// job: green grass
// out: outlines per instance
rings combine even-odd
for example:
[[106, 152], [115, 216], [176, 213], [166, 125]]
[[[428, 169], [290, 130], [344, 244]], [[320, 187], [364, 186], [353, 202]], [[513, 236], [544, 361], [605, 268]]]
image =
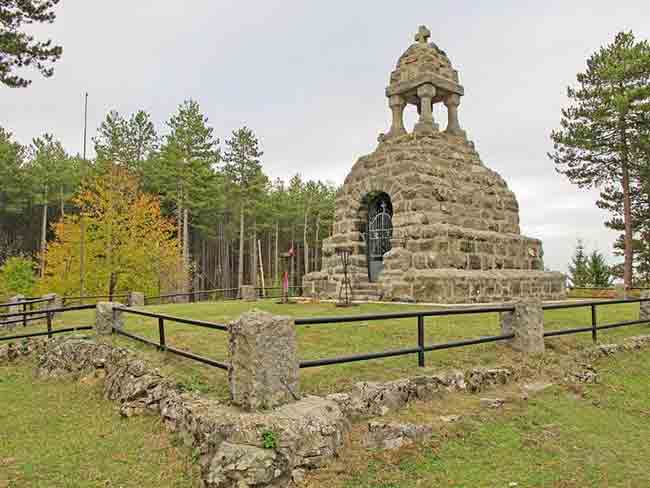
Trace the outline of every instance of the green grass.
[[[299, 352], [301, 359], [324, 358], [411, 347], [417, 344], [416, 318], [306, 326], [298, 326]], [[244, 312], [253, 308], [296, 317], [367, 314], [401, 311], [431, 310], [431, 307], [389, 304], [365, 304], [350, 308], [338, 308], [330, 303], [317, 303], [282, 305], [267, 300], [254, 303], [236, 301], [150, 306], [145, 309], [177, 316], [226, 323], [237, 318]], [[322, 393], [342, 390], [355, 382], [363, 380], [388, 380], [421, 373], [415, 355], [405, 356], [301, 370], [301, 387], [305, 392]], [[226, 377], [224, 372], [171, 354], [161, 354], [151, 347], [126, 338], [116, 336], [112, 339], [115, 343], [137, 349], [162, 368], [165, 374], [175, 377], [189, 388], [218, 397], [227, 396]], [[426, 318], [426, 344], [439, 343], [500, 333], [499, 316], [494, 313], [472, 315]], [[456, 368], [507, 363], [518, 360], [507, 348], [494, 343], [426, 353], [427, 369]], [[227, 336], [225, 332], [166, 321], [166, 335], [168, 345], [219, 360], [227, 360]], [[591, 317], [589, 308], [545, 312], [546, 330], [552, 330], [590, 324]], [[599, 321], [605, 323], [638, 318], [638, 304], [602, 306], [599, 310]], [[126, 330], [158, 341], [157, 320], [126, 314]], [[589, 333], [548, 339], [552, 352], [567, 352], [592, 343]], [[56, 327], [89, 324], [94, 320], [92, 311], [69, 312], [57, 319]], [[600, 342], [614, 341], [619, 338], [640, 333], [646, 327], [640, 326], [601, 332]], [[26, 330], [34, 329], [41, 326], [30, 326]], [[17, 331], [25, 330], [18, 326]]]
[[34, 379], [34, 364], [30, 361], [22, 361], [18, 364], [0, 367], [0, 488], [65, 488], [118, 487], [129, 488], [186, 487], [199, 486], [197, 469], [192, 465], [190, 452], [183, 447], [175, 447], [176, 441], [166, 433], [157, 417], [149, 416], [121, 419], [113, 403], [103, 400], [100, 386], [92, 382], [42, 381]]
[[[648, 486], [647, 461], [650, 455], [650, 384], [647, 373], [650, 368], [650, 351], [601, 360], [597, 365], [603, 376], [601, 384], [575, 388], [556, 386], [526, 402], [520, 399], [499, 412], [480, 410], [477, 397], [470, 400], [466, 394], [462, 402], [451, 400], [439, 404], [442, 411], [458, 413], [464, 401], [464, 422], [438, 427], [431, 441], [422, 446], [402, 449], [393, 453], [365, 450], [358, 441], [352, 443], [336, 462], [311, 476], [308, 486], [327, 486], [331, 488], [491, 487], [607, 487], [644, 488]], [[424, 416], [436, 407], [434, 402], [413, 407]]]

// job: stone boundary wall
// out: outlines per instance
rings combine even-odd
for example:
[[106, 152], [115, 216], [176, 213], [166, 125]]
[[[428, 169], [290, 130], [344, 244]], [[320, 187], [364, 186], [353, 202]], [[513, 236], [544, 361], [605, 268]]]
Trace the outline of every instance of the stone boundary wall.
[[[69, 338], [46, 341], [38, 356], [37, 377], [44, 378], [98, 376], [104, 378], [104, 396], [108, 399], [118, 402], [120, 414], [127, 417], [148, 412], [160, 414], [167, 429], [178, 434], [186, 444], [197, 450], [202, 479], [206, 488], [221, 488], [257, 486], [286, 486], [295, 477], [300, 478], [305, 470], [321, 466], [340, 451], [350, 426], [348, 420], [334, 401], [309, 395], [296, 402], [265, 412], [247, 413], [236, 407], [190, 393], [184, 393], [174, 384], [127, 349], [80, 339]], [[271, 433], [277, 444], [275, 448], [264, 448], [264, 433]]]

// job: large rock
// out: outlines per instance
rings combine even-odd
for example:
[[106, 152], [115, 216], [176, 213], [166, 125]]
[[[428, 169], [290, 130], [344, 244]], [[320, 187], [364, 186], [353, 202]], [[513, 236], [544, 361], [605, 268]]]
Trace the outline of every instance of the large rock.
[[98, 302], [96, 306], [95, 330], [98, 335], [111, 335], [113, 328], [122, 329], [124, 325], [122, 311], [118, 309], [124, 305], [116, 302]]
[[385, 423], [373, 421], [368, 424], [368, 431], [364, 438], [364, 443], [366, 447], [383, 449], [397, 449], [415, 443], [423, 442], [429, 439], [433, 433], [433, 427], [425, 425], [390, 423]]
[[532, 354], [537, 354], [545, 352], [544, 333], [544, 317], [541, 300], [534, 298], [529, 298], [514, 303], [515, 312], [505, 312], [501, 314], [501, 326], [503, 334], [514, 334], [514, 338], [510, 342], [511, 347], [517, 351]]
[[295, 326], [292, 319], [288, 317], [274, 316], [266, 312], [254, 311], [243, 314], [240, 318], [229, 325], [229, 350], [230, 364], [228, 375], [231, 397], [235, 404], [249, 410], [268, 409], [299, 399], [298, 363]]
[[[640, 302], [639, 320], [646, 320], [650, 323], [650, 300], [648, 301]], [[641, 294], [641, 298], [645, 298], [650, 299], [650, 290], [644, 290]]]

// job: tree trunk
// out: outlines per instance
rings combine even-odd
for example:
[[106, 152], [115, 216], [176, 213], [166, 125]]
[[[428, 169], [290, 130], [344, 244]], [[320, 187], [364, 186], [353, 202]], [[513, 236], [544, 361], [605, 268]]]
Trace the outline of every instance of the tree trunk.
[[239, 244], [238, 269], [238, 289], [243, 285], [244, 267], [244, 210], [245, 202], [242, 202], [240, 210], [240, 221]]
[[309, 272], [309, 257], [308, 234], [308, 208], [305, 212], [304, 217], [303, 239], [304, 253], [304, 272], [305, 274]]
[[189, 210], [186, 208], [184, 208], [183, 213], [183, 256], [182, 256], [185, 269], [185, 272], [188, 273], [188, 277], [185, 291], [187, 291], [191, 288], [192, 278], [189, 274], [190, 265], [189, 246]]
[[251, 256], [250, 262], [251, 268], [250, 273], [251, 279], [250, 281], [253, 287], [257, 287], [257, 244], [256, 223], [254, 219], [253, 226], [253, 230], [250, 251], [251, 253], [250, 258]]
[[315, 236], [314, 247], [314, 270], [319, 271], [322, 267], [319, 262], [319, 258], [322, 250], [320, 240], [320, 215], [318, 215], [316, 222]]
[[85, 280], [85, 223], [83, 215], [80, 220], [80, 296], [84, 296]]
[[280, 283], [279, 268], [279, 223], [280, 222], [276, 221], [275, 230], [275, 245], [274, 268], [274, 281], [277, 285]]
[[40, 270], [40, 277], [43, 278], [45, 271], [45, 252], [47, 241], [47, 225], [48, 211], [48, 207], [47, 203], [43, 203], [42, 213], [41, 237], [40, 250], [41, 257]]
[[632, 287], [633, 257], [633, 240], [630, 191], [629, 170], [627, 158], [624, 158], [622, 166], [622, 179], [623, 193], [624, 215], [624, 278], [624, 286], [627, 296], [627, 292]]

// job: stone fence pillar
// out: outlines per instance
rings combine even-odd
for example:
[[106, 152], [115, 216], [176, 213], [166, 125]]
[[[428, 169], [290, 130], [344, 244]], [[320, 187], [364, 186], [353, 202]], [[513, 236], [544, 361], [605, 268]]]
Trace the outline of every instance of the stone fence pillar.
[[[648, 320], [650, 323], [650, 301], [646, 302], [640, 302], [639, 320]], [[641, 290], [641, 298], [646, 298], [650, 299], [650, 290]]]
[[113, 327], [120, 329], [123, 329], [123, 317], [122, 311], [117, 308], [124, 306], [120, 303], [114, 302], [98, 302], [96, 306], [96, 314], [94, 330], [98, 336], [109, 335], [113, 332]]
[[[42, 299], [46, 299], [48, 300], [44, 307], [45, 310], [61, 308], [63, 307], [63, 301], [59, 294], [53, 293], [49, 294], [43, 295]], [[52, 313], [53, 317], [57, 314], [53, 314]]]
[[[25, 301], [25, 296], [21, 294], [14, 296], [9, 299], [9, 303], [15, 303], [18, 305], [13, 305], [8, 307], [8, 311], [9, 313], [13, 313], [22, 312], [23, 310], [23, 306], [18, 303]], [[14, 320], [19, 317], [14, 317], [9, 320]]]
[[502, 334], [509, 334], [513, 333], [514, 337], [510, 343], [511, 347], [517, 351], [532, 354], [542, 353], [545, 351], [544, 336], [544, 324], [542, 304], [541, 300], [536, 298], [530, 298], [514, 302], [515, 312], [505, 312], [501, 314], [501, 324]]
[[144, 306], [145, 304], [145, 297], [144, 293], [135, 291], [131, 291], [128, 295], [128, 306], [133, 307], [140, 306]]
[[254, 301], [257, 299], [257, 295], [256, 290], [252, 285], [242, 285], [240, 288], [240, 295], [242, 299], [242, 300], [249, 301]]
[[295, 325], [291, 318], [272, 315], [268, 312], [252, 311], [243, 314], [239, 319], [229, 324], [229, 354], [230, 364], [228, 374], [231, 399], [237, 405], [247, 410], [270, 409], [299, 399], [299, 364], [297, 352]]

